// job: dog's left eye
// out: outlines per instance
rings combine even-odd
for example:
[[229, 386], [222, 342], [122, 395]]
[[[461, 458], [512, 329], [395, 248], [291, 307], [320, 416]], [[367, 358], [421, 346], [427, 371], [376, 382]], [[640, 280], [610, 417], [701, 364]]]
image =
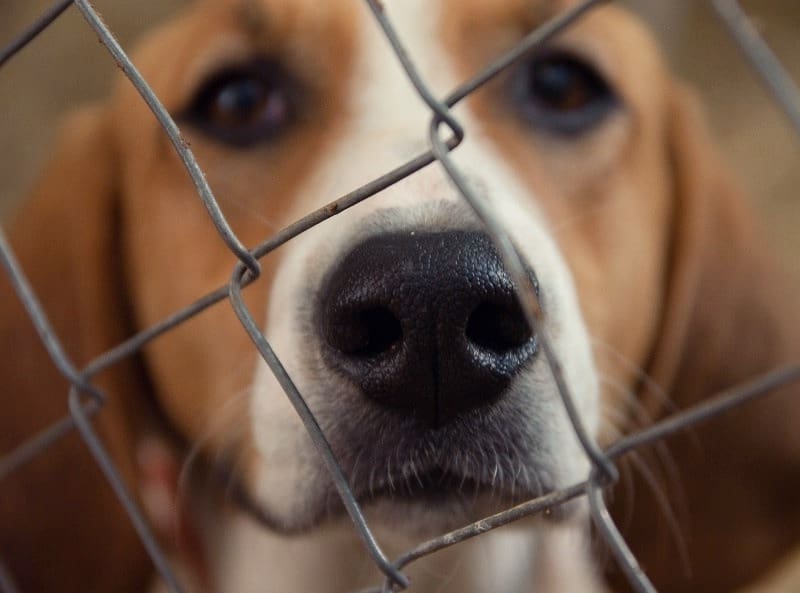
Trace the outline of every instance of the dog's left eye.
[[554, 51], [532, 56], [515, 71], [513, 79], [513, 99], [522, 116], [535, 127], [566, 135], [576, 135], [591, 129], [608, 115], [617, 104], [617, 98], [612, 88], [592, 66], [579, 58], [563, 52]]
[[291, 85], [287, 77], [276, 64], [260, 61], [219, 73], [201, 86], [192, 99], [186, 117], [191, 124], [211, 136], [226, 143], [238, 146], [248, 146], [274, 137], [286, 127], [292, 117]]

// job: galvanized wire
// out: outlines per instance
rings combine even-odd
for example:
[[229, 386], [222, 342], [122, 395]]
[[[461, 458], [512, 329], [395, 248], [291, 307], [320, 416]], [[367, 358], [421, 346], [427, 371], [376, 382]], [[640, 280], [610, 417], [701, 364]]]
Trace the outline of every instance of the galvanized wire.
[[52, 6], [18, 36], [3, 48], [0, 52], [0, 69], [10, 59], [42, 32], [68, 8], [72, 5], [73, 0], [61, 0]]
[[68, 406], [78, 431], [129, 517], [145, 549], [150, 556], [165, 585], [174, 593], [183, 593], [183, 589], [179, 583], [144, 514], [126, 485], [112, 458], [91, 424], [90, 418], [81, 402], [81, 392], [74, 386], [70, 391], [68, 398]]
[[96, 32], [101, 42], [139, 93], [161, 125], [188, 172], [200, 198], [218, 232], [233, 254], [257, 277], [260, 272], [260, 264], [244, 246], [232, 230], [220, 208], [207, 181], [188, 144], [182, 136], [173, 119], [133, 64], [88, 0], [73, 0], [87, 22]]
[[772, 96], [794, 127], [797, 134], [800, 134], [800, 90], [779, 60], [759, 33], [745, 12], [737, 2], [730, 0], [709, 0], [720, 20], [730, 33], [735, 43]]
[[104, 400], [103, 394], [89, 383], [85, 379], [76, 369], [65, 352], [60, 341], [42, 308], [30, 284], [24, 274], [18, 261], [8, 243], [4, 232], [0, 229], [0, 262], [5, 270], [14, 291], [24, 307], [42, 343], [59, 372], [72, 384], [93, 397], [98, 403], [102, 404]]
[[[0, 260], [56, 368], [71, 384], [68, 400], [70, 415], [43, 430], [0, 459], [0, 482], [76, 427], [129, 516], [165, 585], [174, 593], [181, 590], [143, 515], [91, 423], [91, 417], [101, 412], [106, 397], [91, 384], [92, 377], [140, 351], [148, 343], [227, 298], [248, 335], [290, 399], [329, 470], [344, 505], [375, 564], [386, 576], [384, 584], [369, 591], [396, 591], [409, 585], [403, 569], [418, 559], [529, 515], [549, 512], [575, 497], [587, 496], [591, 515], [635, 590], [648, 593], [655, 591], [611, 519], [603, 498], [603, 490], [619, 478], [615, 461], [630, 451], [655, 442], [675, 432], [686, 429], [800, 379], [800, 364], [778, 369], [621, 439], [603, 451], [584, 427], [562, 373], [560, 363], [539, 320], [541, 315], [536, 288], [511, 240], [493, 210], [471, 188], [450, 156], [467, 133], [450, 109], [496, 75], [607, 0], [589, 0], [549, 20], [526, 36], [520, 43], [441, 99], [437, 99], [423, 80], [379, 0], [365, 0], [408, 77], [432, 114], [428, 132], [430, 149], [384, 175], [300, 219], [249, 251], [233, 232], [176, 124], [127, 56], [88, 0], [60, 0], [0, 52], [0, 68], [74, 3], [157, 118], [190, 175], [199, 196], [223, 241], [238, 259], [230, 282], [98, 356], [79, 372], [67, 356], [4, 237], [0, 231]], [[374, 537], [347, 480], [316, 419], [244, 304], [241, 290], [260, 275], [259, 259], [304, 231], [357, 204], [436, 161], [490, 234], [516, 287], [525, 318], [538, 337], [551, 374], [577, 436], [592, 466], [586, 481], [533, 499], [422, 543], [390, 562]], [[736, 42], [800, 133], [800, 92], [734, 0], [709, 0]], [[12, 576], [0, 559], [0, 592], [19, 593]], [[439, 134], [443, 125], [453, 134], [444, 140]]]
[[13, 578], [3, 562], [0, 558], [0, 590], [4, 593], [20, 593]]

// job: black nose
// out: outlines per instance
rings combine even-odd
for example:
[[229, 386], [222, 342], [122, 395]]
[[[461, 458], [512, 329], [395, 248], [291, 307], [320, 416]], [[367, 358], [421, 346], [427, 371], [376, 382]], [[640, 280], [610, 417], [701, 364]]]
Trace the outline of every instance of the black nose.
[[370, 398], [412, 414], [429, 426], [438, 427], [463, 412], [498, 400], [515, 376], [536, 351], [536, 341], [522, 315], [509, 278], [489, 238], [481, 232], [451, 231], [434, 233], [392, 233], [368, 239], [349, 252], [331, 274], [321, 292], [320, 319], [326, 362], [356, 385]]

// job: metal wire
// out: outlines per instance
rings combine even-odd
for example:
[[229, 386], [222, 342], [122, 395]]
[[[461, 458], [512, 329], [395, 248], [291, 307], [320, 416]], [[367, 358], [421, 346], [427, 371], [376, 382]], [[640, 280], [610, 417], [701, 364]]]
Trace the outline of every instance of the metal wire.
[[19, 590], [14, 581], [10, 573], [0, 558], [0, 591], [7, 593], [19, 593]]
[[72, 0], [63, 0], [53, 5], [32, 24], [27, 28], [15, 39], [0, 51], [0, 68], [45, 29], [55, 20], [68, 8], [72, 5]]
[[23, 273], [19, 264], [6, 239], [4, 231], [0, 230], [0, 261], [5, 269], [14, 290], [24, 307], [42, 343], [45, 347], [57, 369], [69, 382], [94, 398], [98, 403], [102, 404], [104, 400], [103, 394], [85, 380], [70, 361], [30, 285]]
[[70, 391], [68, 401], [69, 409], [78, 430], [86, 445], [127, 513], [130, 520], [137, 532], [141, 541], [152, 560], [165, 585], [174, 593], [183, 593], [183, 590], [175, 576], [172, 569], [134, 497], [129, 491], [114, 462], [92, 426], [90, 420], [80, 399], [82, 394], [74, 386]]
[[404, 588], [409, 584], [408, 578], [397, 570], [390, 562], [381, 549], [367, 524], [360, 507], [327, 439], [312, 412], [245, 305], [241, 292], [241, 287], [246, 271], [243, 266], [236, 266], [230, 286], [230, 298], [234, 311], [264, 360], [273, 373], [300, 417], [329, 471], [345, 507], [366, 546], [369, 553], [380, 570], [397, 584]]
[[[59, 1], [4, 48], [0, 48], [0, 68], [74, 3], [157, 118], [190, 175], [199, 196], [223, 241], [238, 259], [230, 282], [98, 356], [80, 371], [70, 362], [4, 236], [0, 230], [0, 262], [57, 369], [71, 384], [68, 400], [70, 415], [51, 425], [0, 459], [0, 481], [76, 428], [127, 512], [165, 585], [175, 593], [182, 591], [141, 512], [91, 423], [91, 417], [101, 412], [106, 396], [91, 384], [92, 377], [140, 351], [148, 343], [227, 298], [246, 332], [286, 393], [327, 466], [344, 505], [375, 564], [386, 577], [384, 584], [368, 591], [403, 590], [409, 583], [403, 569], [421, 558], [530, 515], [549, 512], [573, 498], [587, 495], [591, 516], [636, 591], [649, 593], [655, 590], [615, 526], [604, 501], [603, 490], [618, 480], [617, 460], [625, 454], [728, 411], [800, 379], [800, 364], [778, 369], [623, 438], [602, 451], [582, 424], [557, 357], [542, 324], [537, 292], [515, 246], [490, 206], [475, 193], [450, 156], [465, 137], [465, 131], [450, 109], [516, 61], [600, 5], [612, 0], [589, 0], [539, 26], [513, 48], [442, 99], [437, 99], [423, 80], [379, 0], [365, 0], [408, 77], [432, 114], [428, 132], [430, 149], [384, 175], [300, 219], [249, 251], [240, 241], [228, 223], [178, 127], [112, 35], [88, 0]], [[303, 232], [361, 202], [436, 161], [490, 234], [514, 283], [525, 318], [538, 337], [551, 374], [575, 432], [592, 466], [586, 481], [533, 499], [422, 543], [390, 562], [372, 533], [349, 484], [318, 422], [243, 302], [242, 290], [260, 275], [259, 259]], [[735, 0], [709, 0], [732, 36], [800, 134], [800, 93]], [[0, 558], [0, 592], [19, 593], [12, 576]], [[439, 134], [443, 126], [452, 134], [446, 139]]]
[[89, 25], [94, 29], [102, 43], [142, 97], [164, 130], [188, 172], [200, 197], [221, 237], [232, 252], [256, 277], [260, 274], [260, 265], [235, 235], [224, 216], [191, 150], [174, 121], [150, 87], [138, 71], [88, 0], [74, 0], [75, 4]]
[[737, 2], [728, 0], [711, 0], [711, 4], [725, 27], [727, 28], [737, 46], [748, 61], [776, 102], [782, 109], [797, 133], [800, 134], [800, 91], [781, 63], [755, 28], [745, 12]]

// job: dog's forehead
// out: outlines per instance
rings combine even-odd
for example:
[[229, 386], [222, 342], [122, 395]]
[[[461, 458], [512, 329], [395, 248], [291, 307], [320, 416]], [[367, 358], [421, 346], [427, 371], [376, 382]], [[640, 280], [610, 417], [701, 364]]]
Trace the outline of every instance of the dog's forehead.
[[[326, 70], [328, 75], [335, 71], [350, 72], [348, 65], [354, 63], [350, 58], [387, 62], [388, 44], [366, 2], [355, 0], [332, 0], [323, 3], [307, 0], [204, 0], [195, 15], [209, 36], [220, 37], [223, 32], [232, 33], [243, 39], [250, 48], [262, 48], [281, 57], [298, 72], [311, 71], [309, 79], [327, 80], [326, 74], [313, 72], [317, 67]], [[578, 0], [380, 0], [379, 5], [426, 81], [438, 92], [452, 89], [437, 88], [437, 79], [445, 70], [443, 60], [458, 65], [458, 81], [510, 48], [525, 35], [554, 16], [577, 4]], [[619, 13], [606, 7], [598, 11], [605, 16], [597, 20], [593, 15], [570, 28], [561, 39], [592, 39], [588, 51], [595, 54], [597, 43], [613, 48], [626, 42], [629, 33], [614, 27], [618, 34], [610, 35], [606, 17]], [[189, 43], [198, 48], [199, 35], [194, 35]]]
[[[279, 56], [292, 68], [300, 72], [310, 72], [309, 79], [324, 81], [336, 70], [340, 74], [348, 71], [353, 58], [377, 52], [385, 62], [388, 44], [366, 2], [355, 0], [332, 0], [321, 3], [310, 0], [204, 0], [190, 9], [191, 18], [175, 23], [186, 33], [168, 44], [187, 46], [187, 52], [172, 52], [174, 58], [202, 72], [251, 53], [255, 49]], [[522, 36], [572, 4], [574, 0], [381, 0], [380, 5], [417, 66], [426, 74], [426, 81], [434, 84], [441, 69], [441, 57], [464, 64], [470, 63], [469, 73], [476, 62], [485, 62], [514, 45]], [[158, 59], [162, 69], [164, 57]], [[467, 72], [462, 68], [459, 79]]]
[[[576, 3], [578, 0], [427, 0], [423, 2], [415, 2], [411, 0], [380, 0], [377, 5], [391, 15], [412, 14], [418, 17], [440, 15], [448, 16], [453, 18], [472, 17], [477, 18], [507, 14], [524, 13], [545, 17]], [[229, 0], [228, 4], [234, 7], [242, 16], [263, 18], [270, 15], [274, 17], [291, 14], [296, 18], [315, 20], [339, 13], [352, 14], [352, 5], [363, 4], [366, 11], [366, 4], [351, 0], [330, 0], [322, 4], [314, 0]]]
[[[540, 22], [576, 2], [571, 0], [381, 0], [378, 5], [389, 17], [394, 27], [402, 33], [422, 29], [438, 33], [449, 28], [460, 26], [480, 25], [484, 28], [493, 24], [535, 20]], [[291, 28], [302, 34], [303, 31], [320, 33], [319, 27], [338, 21], [348, 21], [356, 28], [376, 26], [365, 3], [351, 0], [332, 0], [322, 3], [311, 0], [230, 0], [226, 4], [232, 9], [241, 27], [257, 34], [271, 28]]]
[[[326, 68], [348, 70], [344, 65], [352, 58], [361, 64], [363, 75], [365, 63], [386, 65], [397, 60], [390, 54], [388, 44], [366, 2], [350, 0], [333, 0], [322, 3], [311, 0], [229, 0], [225, 4], [229, 22], [255, 46], [267, 45], [271, 51], [277, 51], [291, 62], [297, 62], [300, 55], [305, 64], [295, 64], [298, 70], [313, 70], [315, 62], [324, 63]], [[384, 12], [427, 83], [437, 92], [443, 92], [463, 77], [463, 73], [454, 76], [454, 62], [461, 61], [466, 46], [477, 33], [482, 37], [500, 37], [505, 33], [527, 31], [570, 4], [573, 0], [380, 0], [379, 7]], [[392, 65], [389, 72], [376, 72], [374, 68], [366, 66], [369, 76], [358, 76], [359, 84], [378, 86], [389, 76], [400, 74]]]

